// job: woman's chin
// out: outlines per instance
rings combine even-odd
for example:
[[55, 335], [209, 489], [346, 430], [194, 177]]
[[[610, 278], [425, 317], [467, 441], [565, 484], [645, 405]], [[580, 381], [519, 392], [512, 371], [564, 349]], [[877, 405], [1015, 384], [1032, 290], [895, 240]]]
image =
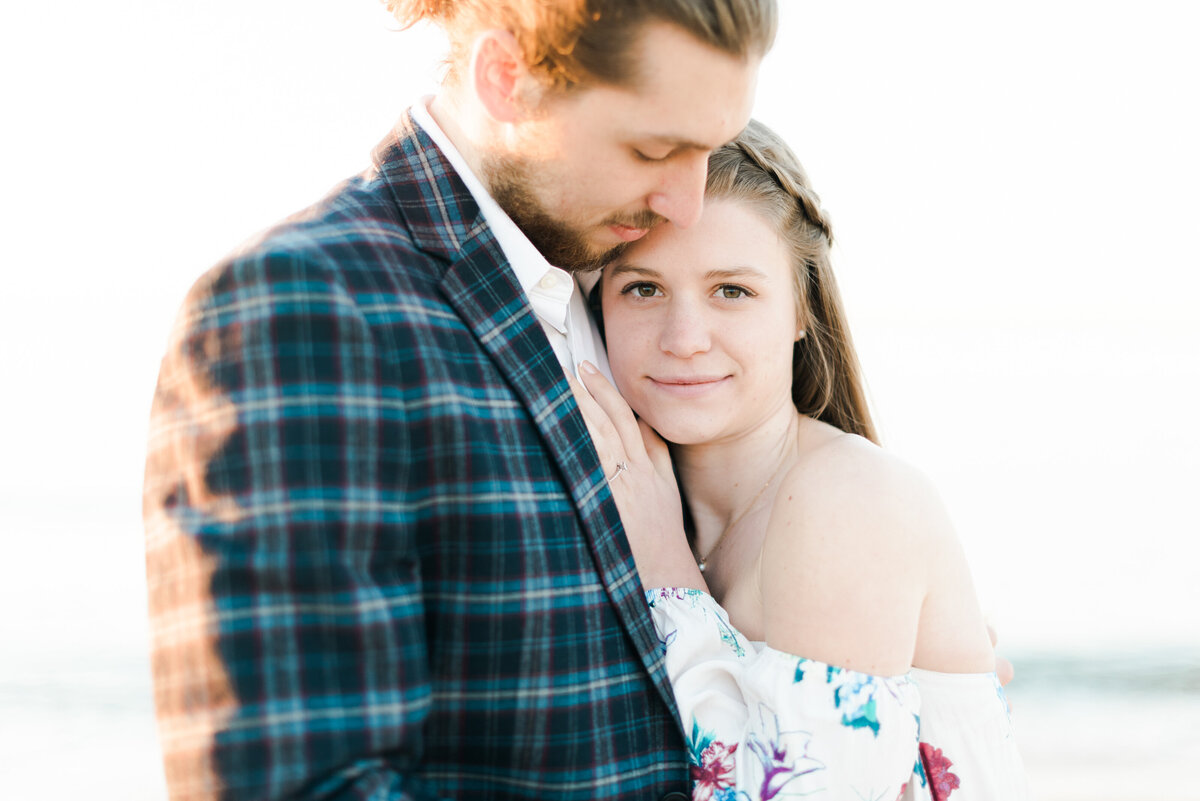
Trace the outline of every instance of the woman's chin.
[[668, 414], [660, 415], [638, 415], [646, 422], [667, 442], [673, 445], [681, 446], [702, 444], [712, 441], [713, 433], [709, 426], [690, 424], [686, 421], [678, 420], [678, 414], [672, 415]]

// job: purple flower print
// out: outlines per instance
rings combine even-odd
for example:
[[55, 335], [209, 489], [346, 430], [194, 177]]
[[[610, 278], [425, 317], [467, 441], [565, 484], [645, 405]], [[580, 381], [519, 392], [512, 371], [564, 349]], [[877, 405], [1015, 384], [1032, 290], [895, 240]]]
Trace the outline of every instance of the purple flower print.
[[[759, 713], [764, 724], [763, 731], [768, 734], [766, 743], [753, 733], [747, 741], [748, 748], [758, 759], [762, 766], [763, 776], [760, 794], [761, 801], [769, 801], [777, 796], [794, 779], [825, 769], [824, 765], [803, 752], [797, 757], [793, 758], [788, 754], [787, 745], [778, 727], [778, 716], [765, 706], [760, 705]], [[797, 734], [808, 735], [803, 732], [792, 732], [788, 734]]]

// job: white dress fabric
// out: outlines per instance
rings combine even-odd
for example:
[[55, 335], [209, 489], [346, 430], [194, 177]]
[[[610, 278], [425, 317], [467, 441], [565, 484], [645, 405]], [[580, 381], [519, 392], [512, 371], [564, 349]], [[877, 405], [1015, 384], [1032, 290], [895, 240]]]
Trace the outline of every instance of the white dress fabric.
[[766, 801], [785, 798], [862, 801], [1021, 801], [1029, 798], [1024, 768], [1013, 738], [1007, 701], [995, 674], [947, 674], [915, 669], [903, 675], [885, 677], [856, 672], [780, 651], [748, 640], [730, 625], [727, 614], [709, 594], [693, 589], [661, 588], [646, 593], [688, 739], [694, 801]]

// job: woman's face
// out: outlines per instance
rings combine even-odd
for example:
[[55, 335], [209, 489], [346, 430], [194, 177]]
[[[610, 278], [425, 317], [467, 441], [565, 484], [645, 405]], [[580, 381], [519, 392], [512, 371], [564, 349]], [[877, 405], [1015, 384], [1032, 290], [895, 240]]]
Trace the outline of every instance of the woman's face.
[[707, 443], [738, 436], [776, 415], [791, 415], [791, 370], [793, 346], [799, 335], [790, 253], [772, 226], [744, 204], [729, 200], [706, 201], [700, 220], [692, 226], [660, 225], [605, 269], [602, 288], [603, 309], [609, 360], [617, 386], [633, 409], [667, 440], [679, 444]]

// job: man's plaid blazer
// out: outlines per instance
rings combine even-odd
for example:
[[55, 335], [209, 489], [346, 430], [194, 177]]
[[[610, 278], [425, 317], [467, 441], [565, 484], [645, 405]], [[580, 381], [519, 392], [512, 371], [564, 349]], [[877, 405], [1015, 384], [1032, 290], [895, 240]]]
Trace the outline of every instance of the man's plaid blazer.
[[171, 798], [284, 799], [651, 799], [688, 790], [687, 753], [657, 640], [603, 471], [554, 354], [473, 198], [432, 141], [406, 116], [375, 153], [374, 167], [225, 260], [194, 286], [173, 330], [154, 399], [145, 493], [153, 675]]

